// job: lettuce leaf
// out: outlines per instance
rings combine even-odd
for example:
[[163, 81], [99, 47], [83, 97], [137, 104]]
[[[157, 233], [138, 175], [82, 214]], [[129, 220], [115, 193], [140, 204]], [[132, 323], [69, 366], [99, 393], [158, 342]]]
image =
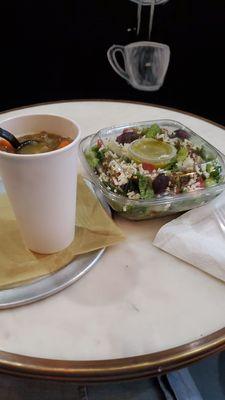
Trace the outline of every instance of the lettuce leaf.
[[158, 133], [161, 133], [161, 129], [158, 124], [152, 124], [154, 125], [150, 125], [152, 126], [148, 128], [144, 128], [142, 132], [142, 136], [143, 135], [147, 138], [155, 138]]
[[150, 199], [154, 197], [154, 193], [150, 185], [150, 181], [149, 178], [142, 175], [140, 175], [138, 183], [139, 187], [139, 191], [140, 193], [141, 199]]

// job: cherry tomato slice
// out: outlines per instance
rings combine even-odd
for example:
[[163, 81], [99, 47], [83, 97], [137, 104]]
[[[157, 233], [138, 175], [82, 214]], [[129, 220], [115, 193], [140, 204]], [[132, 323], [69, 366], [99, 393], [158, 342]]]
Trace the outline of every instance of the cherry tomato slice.
[[147, 171], [151, 172], [157, 168], [152, 164], [148, 163], [142, 163], [142, 166], [144, 170], [149, 170]]

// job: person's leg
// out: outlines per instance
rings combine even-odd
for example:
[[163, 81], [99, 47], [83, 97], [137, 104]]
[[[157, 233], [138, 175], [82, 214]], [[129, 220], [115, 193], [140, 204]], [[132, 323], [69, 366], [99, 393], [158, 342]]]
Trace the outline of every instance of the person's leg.
[[[203, 400], [203, 399], [187, 367], [173, 372], [171, 372], [164, 376], [176, 400]], [[164, 391], [166, 399], [168, 400], [172, 400], [173, 398], [167, 395], [167, 392]], [[161, 386], [162, 388], [163, 390], [163, 386]], [[161, 380], [161, 378], [158, 379]]]
[[26, 378], [16, 377], [0, 374], [0, 400], [67, 400], [88, 400], [85, 387], [72, 382], [50, 381], [31, 379]]
[[84, 386], [72, 382], [50, 381], [22, 378], [5, 375], [0, 375], [0, 399], [3, 400], [71, 400], [150, 400], [165, 400], [164, 394], [161, 390], [157, 379], [148, 379], [133, 381], [99, 384]]
[[48, 400], [52, 399], [57, 400], [152, 400], [198, 400], [202, 399], [207, 400], [225, 400], [225, 352], [217, 356], [210, 357], [204, 360], [194, 364], [187, 369], [182, 369], [157, 378], [123, 382], [95, 384], [96, 385], [78, 385], [73, 382], [49, 381], [16, 377], [0, 374], [0, 400], [41, 400]]
[[[125, 382], [109, 383], [98, 385], [89, 385], [87, 388], [88, 400], [165, 400], [165, 397], [161, 389], [157, 379], [144, 379], [140, 380], [130, 381]], [[174, 398], [171, 400], [175, 400]]]
[[204, 400], [225, 400], [225, 352], [222, 352], [217, 355], [211, 356], [205, 359], [195, 363], [188, 368], [198, 388], [201, 393]]

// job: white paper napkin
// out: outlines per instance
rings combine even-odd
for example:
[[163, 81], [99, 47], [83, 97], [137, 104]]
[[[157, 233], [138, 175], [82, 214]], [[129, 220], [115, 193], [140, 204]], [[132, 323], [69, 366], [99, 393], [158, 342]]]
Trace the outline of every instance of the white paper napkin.
[[162, 227], [157, 234], [153, 242], [154, 245], [167, 252], [191, 264], [205, 272], [221, 280], [225, 281], [225, 233], [222, 232], [214, 213], [215, 207], [224, 207], [225, 212], [225, 191], [215, 199], [204, 206], [192, 210], [173, 220]]

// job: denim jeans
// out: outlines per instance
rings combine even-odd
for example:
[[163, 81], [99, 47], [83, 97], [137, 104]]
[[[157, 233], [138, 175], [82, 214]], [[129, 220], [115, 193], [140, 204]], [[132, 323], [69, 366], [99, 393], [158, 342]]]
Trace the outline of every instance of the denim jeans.
[[87, 385], [79, 385], [72, 382], [50, 381], [38, 380], [8, 376], [4, 375], [0, 375], [0, 399], [3, 400], [203, 400], [194, 382], [189, 373], [188, 369], [183, 369], [157, 378], [148, 379], [125, 382], [110, 383]]

